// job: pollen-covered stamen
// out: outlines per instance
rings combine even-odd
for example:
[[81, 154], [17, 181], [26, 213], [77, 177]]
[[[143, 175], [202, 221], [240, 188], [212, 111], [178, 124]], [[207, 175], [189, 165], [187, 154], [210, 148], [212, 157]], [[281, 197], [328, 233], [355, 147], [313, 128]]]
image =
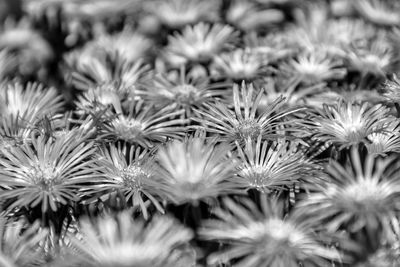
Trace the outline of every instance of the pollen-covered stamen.
[[143, 126], [142, 122], [132, 118], [119, 117], [114, 120], [112, 124], [113, 124], [115, 131], [116, 135], [118, 135], [121, 139], [126, 140], [132, 140], [139, 136], [142, 132], [143, 130]]
[[235, 129], [237, 134], [240, 139], [245, 140], [249, 137], [253, 139], [256, 139], [260, 134], [262, 129], [261, 127], [255, 120], [251, 119], [248, 119], [241, 122], [240, 123]]
[[58, 173], [53, 163], [48, 162], [45, 164], [37, 164], [28, 169], [27, 172], [28, 177], [37, 185], [42, 187], [43, 191], [44, 190], [50, 191], [53, 185], [55, 185], [57, 181], [58, 175]]
[[199, 93], [198, 89], [192, 85], [188, 84], [183, 84], [175, 87], [174, 86], [175, 95], [177, 102], [184, 105], [193, 105], [196, 101], [198, 97], [198, 93]]
[[126, 168], [122, 169], [119, 174], [121, 179], [124, 184], [133, 190], [141, 190], [142, 188], [142, 181], [150, 176], [139, 164], [132, 164]]
[[255, 166], [250, 166], [242, 169], [240, 175], [244, 177], [249, 181], [249, 185], [263, 192], [269, 192], [268, 185], [268, 180], [270, 175], [268, 169], [267, 170], [264, 166], [258, 165], [253, 165]]

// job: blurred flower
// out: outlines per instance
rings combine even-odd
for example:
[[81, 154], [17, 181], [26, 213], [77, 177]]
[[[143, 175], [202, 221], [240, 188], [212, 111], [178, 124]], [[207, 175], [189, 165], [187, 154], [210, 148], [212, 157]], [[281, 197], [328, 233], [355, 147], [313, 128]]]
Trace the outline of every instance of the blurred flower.
[[41, 228], [38, 222], [37, 222], [29, 226], [24, 220], [12, 221], [7, 221], [6, 217], [0, 214], [0, 266], [7, 267], [41, 266], [45, 263], [44, 261], [42, 249], [37, 245], [44, 239], [47, 234], [47, 231]]
[[193, 237], [192, 232], [182, 226], [174, 220], [168, 217], [154, 217], [148, 225], [139, 220], [133, 221], [129, 212], [123, 212], [114, 217], [108, 216], [103, 218], [99, 218], [93, 222], [86, 220], [81, 221], [81, 231], [84, 238], [73, 240], [74, 245], [78, 251], [77, 256], [82, 266], [93, 267], [123, 267], [130, 266], [145, 267], [149, 266], [162, 267], [173, 267], [177, 266], [181, 267], [180, 260], [182, 260], [179, 256], [183, 254], [185, 246]]
[[244, 149], [237, 143], [238, 153], [242, 163], [238, 168], [238, 175], [243, 179], [242, 183], [248, 188], [254, 188], [264, 193], [269, 193], [276, 190], [286, 190], [300, 182], [305, 182], [313, 177], [312, 181], [317, 183], [318, 179], [313, 173], [317, 172], [318, 166], [305, 157], [305, 151], [298, 142], [291, 142], [283, 139], [275, 141], [271, 144], [268, 140], [263, 142], [260, 135], [256, 142], [248, 139], [245, 145]]
[[178, 77], [169, 77], [163, 74], [159, 74], [151, 80], [150, 84], [144, 86], [145, 90], [138, 92], [138, 95], [152, 104], [156, 105], [156, 108], [173, 107], [174, 110], [185, 110], [185, 115], [188, 119], [193, 115], [193, 109], [205, 109], [205, 104], [213, 102], [216, 100], [220, 100], [226, 96], [227, 90], [223, 88], [224, 84], [218, 83], [212, 84], [209, 78], [196, 78], [190, 73], [185, 75], [185, 68], [181, 67]]
[[168, 40], [168, 44], [166, 48], [166, 52], [193, 62], [209, 62], [214, 56], [222, 51], [236, 40], [238, 34], [231, 26], [220, 24], [216, 24], [212, 25], [204, 23], [199, 23], [193, 26], [186, 26], [183, 30], [182, 34], [176, 34], [173, 36], [169, 36]]
[[256, 53], [248, 49], [237, 49], [230, 52], [223, 53], [215, 57], [213, 61], [212, 69], [215, 69], [215, 75], [218, 79], [220, 77], [232, 79], [235, 81], [241, 82], [243, 80], [247, 80], [247, 81], [255, 79], [263, 75], [265, 75], [267, 66], [269, 62], [265, 60]]
[[392, 77], [392, 79], [385, 81], [383, 88], [383, 95], [389, 102], [400, 103], [400, 81], [399, 77], [395, 74], [393, 74]]
[[105, 134], [118, 140], [123, 140], [131, 143], [138, 144], [145, 147], [152, 147], [155, 142], [164, 142], [169, 138], [178, 138], [184, 136], [186, 131], [185, 125], [188, 121], [179, 117], [184, 114], [184, 110], [174, 111], [170, 106], [156, 111], [152, 105], [148, 105], [142, 100], [137, 101], [130, 101], [128, 109], [128, 114], [120, 114], [103, 127]]
[[336, 105], [328, 105], [324, 104], [323, 108], [320, 113], [316, 117], [312, 119], [315, 124], [315, 138], [321, 141], [330, 142], [341, 147], [339, 149], [361, 143], [368, 143], [368, 136], [375, 133], [379, 133], [385, 130], [385, 122], [387, 122], [389, 118], [389, 109], [380, 104], [372, 106], [367, 103], [360, 104], [355, 102], [348, 102], [344, 100], [340, 100]]
[[355, 147], [351, 151], [351, 158], [344, 167], [340, 162], [331, 161], [325, 169], [331, 179], [325, 184], [315, 185], [310, 194], [304, 201], [298, 204], [299, 212], [305, 216], [316, 225], [319, 225], [333, 233], [340, 229], [344, 229], [352, 233], [358, 232], [365, 228], [367, 235], [372, 235], [370, 240], [376, 242], [380, 241], [375, 238], [384, 232], [389, 232], [391, 227], [391, 218], [398, 214], [399, 208], [400, 184], [398, 180], [398, 168], [391, 168], [395, 163], [395, 159], [391, 158], [383, 159], [374, 157], [376, 155], [367, 155], [364, 161]]
[[270, 8], [266, 8], [261, 5], [258, 5], [252, 1], [234, 0], [236, 1], [231, 1], [230, 5], [226, 13], [226, 18], [227, 22], [235, 26], [244, 31], [256, 30], [262, 27], [268, 26], [279, 23], [283, 22], [285, 19], [285, 15], [282, 10]]
[[[265, 139], [271, 139], [285, 134], [284, 132], [280, 134], [282, 131], [296, 128], [291, 128], [286, 121], [281, 119], [297, 111], [296, 109], [290, 110], [281, 109], [285, 103], [285, 99], [281, 97], [278, 98], [259, 115], [257, 112], [263, 92], [261, 91], [253, 98], [254, 89], [252, 85], [247, 86], [243, 83], [239, 93], [239, 86], [234, 83], [233, 90], [233, 97], [234, 113], [226, 104], [218, 103], [207, 106], [209, 111], [197, 111], [203, 118], [197, 119], [193, 119], [205, 126], [207, 131], [218, 134], [222, 140], [230, 142], [238, 141], [242, 142], [249, 138], [256, 139], [260, 134]], [[289, 122], [293, 125], [294, 121]]]
[[385, 77], [386, 73], [393, 67], [394, 63], [398, 62], [398, 57], [395, 56], [393, 48], [391, 44], [388, 40], [384, 33], [379, 32], [376, 37], [370, 42], [364, 45], [354, 46], [346, 50], [346, 59], [350, 65], [350, 69], [353, 69], [359, 72], [364, 76], [369, 74], [375, 76], [381, 77]]
[[102, 194], [101, 199], [109, 198], [109, 193], [116, 191], [121, 192], [125, 197], [127, 204], [130, 200], [133, 206], [139, 206], [145, 219], [148, 219], [148, 213], [145, 201], [147, 198], [160, 212], [164, 212], [163, 208], [158, 200], [162, 192], [159, 187], [159, 185], [154, 176], [154, 161], [148, 150], [142, 150], [138, 147], [130, 146], [125, 144], [123, 147], [119, 146], [111, 145], [109, 149], [105, 147], [102, 148], [97, 159], [98, 164], [103, 167], [102, 172], [102, 178], [97, 179], [97, 182], [87, 187], [87, 190]]
[[400, 26], [400, 20], [399, 9], [388, 1], [376, 0], [358, 0], [352, 2], [355, 9], [365, 18], [371, 22], [384, 26]]
[[40, 205], [43, 213], [47, 211], [50, 205], [51, 210], [56, 211], [61, 204], [66, 204], [72, 201], [78, 200], [78, 193], [81, 188], [81, 184], [91, 182], [98, 177], [97, 169], [99, 168], [94, 163], [93, 155], [96, 149], [92, 143], [85, 143], [85, 137], [80, 134], [79, 130], [71, 130], [70, 132], [53, 140], [49, 140], [43, 135], [31, 138], [31, 145], [28, 144], [19, 146], [3, 151], [3, 155], [0, 159], [0, 180], [5, 189], [0, 191], [0, 195], [3, 199], [14, 200], [8, 208], [8, 210], [18, 207], [34, 207]]
[[214, 210], [216, 219], [206, 220], [199, 232], [202, 239], [210, 240], [214, 240], [227, 245], [227, 249], [210, 255], [207, 263], [213, 266], [219, 263], [226, 263], [237, 258], [236, 266], [256, 267], [261, 266], [287, 266], [293, 267], [301, 265], [306, 266], [328, 266], [331, 261], [341, 260], [341, 255], [333, 248], [329, 248], [320, 242], [311, 225], [292, 216], [284, 216], [282, 213], [282, 205], [274, 199], [268, 201], [266, 195], [262, 195], [260, 201], [261, 211], [256, 204], [247, 199], [240, 199], [241, 204], [235, 203], [231, 199], [227, 198], [223, 200], [224, 208], [218, 208]]
[[64, 104], [61, 97], [54, 88], [45, 88], [42, 84], [36, 83], [29, 83], [25, 86], [16, 82], [1, 85], [0, 96], [0, 117], [11, 117], [15, 119], [18, 117], [21, 118], [22, 123], [34, 124], [39, 119], [45, 116], [52, 115], [61, 112]]
[[16, 57], [12, 55], [11, 54], [7, 49], [2, 49], [4, 50], [0, 50], [0, 83], [8, 77], [11, 73], [15, 71], [18, 65], [18, 63]]
[[169, 193], [171, 200], [177, 204], [191, 203], [196, 205], [200, 201], [204, 201], [210, 198], [215, 198], [221, 195], [233, 193], [241, 192], [237, 177], [235, 177], [235, 171], [236, 163], [233, 158], [228, 157], [230, 146], [223, 144], [217, 144], [218, 140], [214, 139], [207, 142], [205, 136], [191, 137], [184, 141], [175, 140], [163, 147], [159, 148], [156, 158], [159, 166], [157, 169], [158, 175], [165, 187], [165, 191]]
[[295, 76], [299, 78], [301, 82], [307, 85], [310, 85], [325, 81], [334, 80], [339, 80], [344, 78], [347, 73], [346, 68], [344, 68], [343, 63], [340, 59], [336, 59], [333, 57], [328, 55], [322, 51], [313, 51], [312, 53], [304, 52], [298, 55], [295, 59], [291, 59], [286, 63], [282, 63], [281, 69], [285, 75], [291, 77]]
[[146, 10], [157, 17], [160, 22], [170, 28], [174, 29], [181, 28], [185, 26], [195, 24], [201, 21], [205, 21], [210, 22], [218, 20], [219, 13], [220, 0], [205, 0], [201, 1], [193, 0], [153, 0], [148, 3], [145, 7]]
[[384, 130], [378, 133], [372, 133], [367, 137], [370, 142], [366, 144], [367, 149], [370, 154], [376, 154], [384, 156], [391, 152], [400, 153], [400, 120], [396, 119], [393, 119], [384, 126]]
[[28, 21], [24, 20], [17, 25], [6, 25], [1, 34], [0, 35], [0, 50], [6, 49], [12, 53], [18, 62], [18, 72], [24, 76], [37, 76], [43, 79], [46, 74], [46, 69], [47, 65], [54, 56], [50, 45], [39, 33], [29, 27]]

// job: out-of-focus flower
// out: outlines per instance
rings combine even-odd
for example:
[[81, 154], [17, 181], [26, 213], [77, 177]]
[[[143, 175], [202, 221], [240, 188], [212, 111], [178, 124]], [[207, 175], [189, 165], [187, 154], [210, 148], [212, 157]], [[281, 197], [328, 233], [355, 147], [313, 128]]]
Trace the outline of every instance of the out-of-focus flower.
[[15, 56], [11, 55], [7, 49], [2, 49], [4, 50], [0, 50], [0, 83], [4, 80], [14, 71], [15, 71], [18, 64]]
[[324, 105], [319, 115], [314, 118], [315, 128], [313, 131], [315, 132], [315, 138], [321, 141], [329, 142], [339, 146], [339, 149], [362, 143], [368, 143], [368, 136], [375, 133], [379, 133], [385, 130], [385, 122], [387, 122], [390, 117], [390, 110], [380, 104], [372, 106], [367, 103], [360, 104], [341, 100], [335, 105]]
[[152, 105], [147, 105], [143, 100], [133, 101], [129, 102], [128, 114], [121, 114], [114, 118], [108, 124], [104, 125], [104, 130], [105, 134], [118, 140], [123, 140], [132, 143], [141, 145], [145, 147], [153, 147], [156, 142], [164, 142], [169, 138], [178, 138], [184, 136], [186, 132], [185, 124], [187, 123], [187, 119], [179, 118], [184, 114], [184, 110], [175, 111], [172, 107], [167, 107], [157, 111]]
[[400, 25], [399, 6], [394, 5], [390, 2], [397, 2], [395, 1], [373, 0], [358, 0], [356, 1], [352, 1], [352, 4], [357, 11], [365, 18], [371, 22], [384, 26], [396, 26]]
[[[249, 138], [256, 139], [260, 134], [265, 139], [272, 139], [278, 136], [284, 135], [286, 130], [290, 129], [295, 130], [295, 128], [289, 126], [288, 122], [282, 119], [297, 111], [297, 109], [287, 110], [282, 108], [285, 102], [283, 97], [278, 98], [260, 114], [256, 113], [264, 92], [260, 91], [254, 98], [254, 89], [252, 85], [247, 86], [243, 83], [240, 90], [236, 83], [233, 87], [233, 97], [234, 113], [226, 104], [218, 103], [211, 105], [207, 105], [209, 111], [197, 111], [203, 117], [199, 119], [194, 119], [205, 126], [207, 131], [218, 134], [222, 140], [230, 142], [238, 141], [242, 142]], [[294, 125], [294, 119], [289, 124]]]
[[393, 74], [392, 77], [392, 79], [385, 81], [383, 88], [384, 92], [383, 91], [383, 95], [389, 102], [400, 103], [400, 81], [399, 77], [395, 74]]
[[[303, 214], [314, 224], [331, 232], [336, 232], [340, 229], [344, 229], [352, 233], [356, 233], [364, 229], [370, 237], [375, 237], [391, 231], [391, 220], [399, 211], [400, 184], [398, 178], [398, 171], [397, 167], [391, 168], [395, 165], [394, 158], [385, 158], [387, 159], [376, 158], [375, 155], [367, 155], [364, 161], [355, 147], [351, 151], [351, 158], [344, 167], [340, 162], [331, 161], [325, 169], [331, 179], [325, 184], [314, 185], [311, 194], [303, 201], [298, 204], [299, 212]], [[370, 239], [373, 241], [379, 242], [379, 240]]]
[[366, 144], [369, 154], [382, 155], [384, 156], [391, 152], [400, 153], [400, 121], [394, 118], [384, 126], [384, 130], [378, 133], [373, 133], [367, 136], [367, 138], [371, 142]]
[[224, 144], [218, 144], [216, 139], [207, 142], [204, 136], [195, 137], [191, 137], [184, 141], [175, 140], [165, 146], [160, 148], [157, 154], [157, 161], [159, 166], [157, 169], [158, 177], [163, 183], [165, 187], [165, 191], [169, 192], [169, 196], [172, 201], [177, 204], [191, 203], [196, 205], [200, 201], [205, 201], [210, 198], [215, 198], [221, 195], [242, 192], [235, 173], [236, 163], [233, 158], [227, 157], [231, 146]]
[[92, 142], [85, 143], [85, 137], [81, 135], [80, 130], [71, 130], [70, 132], [57, 138], [53, 141], [48, 139], [43, 135], [31, 138], [31, 144], [14, 147], [8, 150], [2, 151], [3, 155], [0, 159], [0, 180], [4, 188], [0, 191], [0, 195], [3, 199], [14, 200], [8, 208], [10, 210], [21, 207], [35, 207], [41, 204], [41, 209], [43, 213], [50, 209], [56, 211], [59, 206], [78, 200], [78, 194], [81, 188], [81, 183], [90, 183], [99, 176], [98, 171], [99, 167], [95, 165], [93, 157], [96, 147], [94, 147]]
[[227, 245], [225, 250], [210, 255], [208, 259], [208, 264], [215, 266], [219, 263], [226, 263], [232, 260], [237, 260], [234, 266], [245, 266], [249, 267], [268, 266], [287, 266], [293, 267], [301, 265], [308, 266], [328, 266], [330, 261], [341, 261], [341, 255], [333, 248], [329, 248], [319, 241], [311, 224], [300, 220], [295, 217], [282, 215], [282, 205], [274, 199], [272, 200], [267, 200], [266, 195], [262, 195], [260, 202], [261, 210], [250, 199], [241, 199], [241, 204], [236, 203], [228, 198], [223, 200], [224, 208], [217, 208], [213, 211], [218, 219], [206, 220], [199, 232], [201, 238], [208, 240], [214, 240]]
[[344, 78], [347, 72], [343, 64], [342, 60], [330, 56], [323, 52], [313, 51], [312, 53], [306, 52], [300, 54], [295, 58], [289, 60], [286, 64], [282, 64], [281, 70], [286, 75], [290, 77], [297, 76], [301, 82], [307, 85], [310, 85], [325, 81], [334, 80], [339, 80]]
[[166, 52], [192, 62], [208, 62], [216, 55], [225, 49], [234, 42], [235, 42], [238, 35], [233, 28], [227, 25], [217, 24], [212, 25], [201, 22], [193, 26], [186, 26], [183, 30], [182, 34], [176, 34], [168, 37], [168, 44], [166, 48]]
[[283, 139], [270, 143], [268, 140], [263, 142], [260, 135], [257, 141], [247, 140], [244, 150], [238, 143], [237, 148], [242, 163], [238, 168], [238, 175], [243, 179], [242, 183], [248, 188], [254, 188], [264, 193], [269, 193], [273, 191], [287, 190], [294, 185], [300, 182], [305, 182], [312, 177], [314, 178], [313, 183], [319, 179], [314, 175], [319, 167], [305, 156], [305, 151], [297, 141], [290, 142]]
[[42, 79], [46, 74], [46, 69], [47, 65], [54, 55], [51, 47], [47, 41], [37, 32], [30, 27], [25, 20], [17, 25], [9, 25], [3, 29], [3, 31], [0, 35], [0, 50], [5, 49], [9, 51], [13, 55], [14, 55], [18, 63], [18, 72], [24, 76], [37, 76]]
[[38, 83], [29, 83], [25, 86], [19, 83], [6, 83], [1, 85], [0, 86], [0, 118], [9, 116], [15, 119], [20, 116], [22, 123], [34, 124], [39, 119], [45, 116], [51, 116], [61, 112], [64, 104], [61, 97], [54, 88], [46, 88], [42, 85]]
[[359, 72], [364, 76], [369, 74], [374, 76], [381, 77], [385, 77], [386, 73], [392, 69], [395, 63], [398, 63], [398, 58], [395, 54], [392, 46], [387, 37], [383, 32], [378, 33], [376, 38], [364, 45], [354, 46], [346, 50], [346, 59], [350, 65], [350, 69], [353, 69]]
[[240, 82], [244, 80], [248, 81], [253, 80], [261, 76], [267, 72], [266, 68], [269, 62], [261, 57], [256, 53], [249, 49], [236, 49], [235, 51], [223, 53], [215, 57], [213, 61], [212, 69], [215, 69], [215, 74], [214, 75], [218, 78], [222, 77], [231, 79], [235, 81]]
[[160, 212], [164, 212], [163, 208], [159, 202], [159, 196], [164, 194], [159, 187], [159, 183], [155, 180], [154, 173], [154, 161], [148, 151], [133, 146], [125, 145], [123, 147], [111, 145], [109, 149], [105, 147], [101, 149], [97, 160], [98, 164], [102, 166], [102, 177], [98, 179], [96, 183], [87, 187], [88, 190], [103, 195], [101, 199], [106, 199], [110, 193], [117, 191], [123, 194], [127, 203], [131, 202], [134, 207], [139, 206], [146, 220], [148, 217], [148, 211], [145, 203], [147, 198]]
[[285, 14], [281, 10], [272, 8], [266, 8], [261, 5], [258, 5], [253, 1], [234, 0], [236, 1], [231, 1], [230, 5], [226, 13], [226, 21], [244, 31], [256, 30], [259, 28], [283, 22], [285, 18]]
[[193, 109], [205, 109], [205, 103], [211, 103], [217, 100], [222, 100], [227, 96], [227, 91], [224, 87], [225, 84], [216, 83], [212, 84], [209, 78], [196, 78], [191, 76], [194, 76], [190, 74], [185, 74], [185, 69], [181, 67], [178, 77], [169, 77], [166, 75], [161, 74], [152, 79], [149, 84], [145, 85], [143, 91], [138, 92], [138, 95], [150, 103], [155, 105], [156, 108], [173, 107], [174, 110], [185, 110], [185, 114], [188, 119], [193, 115]]
[[202, 21], [212, 22], [218, 20], [219, 13], [220, 0], [205, 0], [201, 1], [193, 0], [153, 0], [148, 3], [145, 7], [147, 11], [154, 15], [162, 24], [170, 28], [174, 29], [181, 28], [185, 26], [195, 24]]
[[7, 218], [0, 214], [0, 266], [7, 267], [37, 266], [42, 266], [46, 263], [43, 257], [43, 252], [38, 244], [47, 236], [47, 231], [41, 228], [38, 222], [35, 223], [30, 226], [23, 220], [13, 221], [7, 221]]
[[193, 233], [171, 218], [167, 217], [154, 217], [148, 225], [139, 220], [133, 220], [128, 212], [123, 212], [114, 217], [108, 216], [103, 218], [99, 218], [93, 222], [84, 219], [81, 224], [82, 239], [74, 239], [73, 241], [79, 263], [83, 266], [92, 267], [122, 267], [131, 266], [144, 267], [148, 266], [163, 267], [169, 267], [182, 266], [181, 257], [184, 252], [185, 245], [192, 239]]
[[101, 51], [98, 53], [93, 53], [89, 51], [81, 50], [83, 51], [73, 52], [66, 56], [66, 61], [71, 70], [71, 75], [68, 77], [75, 87], [82, 90], [86, 90], [100, 86], [107, 85], [108, 88], [113, 88], [121, 98], [125, 98], [129, 95], [134, 95], [137, 87], [143, 82], [149, 78], [150, 71], [150, 67], [140, 59], [134, 62], [130, 62], [125, 59], [123, 54], [108, 54]]

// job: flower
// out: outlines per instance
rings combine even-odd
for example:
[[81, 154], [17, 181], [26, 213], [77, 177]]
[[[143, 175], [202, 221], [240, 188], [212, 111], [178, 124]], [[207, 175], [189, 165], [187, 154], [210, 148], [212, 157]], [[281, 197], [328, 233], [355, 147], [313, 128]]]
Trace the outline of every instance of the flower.
[[237, 259], [234, 266], [245, 266], [249, 267], [266, 266], [299, 266], [300, 263], [305, 266], [328, 266], [330, 261], [335, 260], [340, 260], [341, 256], [335, 249], [326, 247], [320, 242], [311, 225], [296, 218], [291, 216], [284, 216], [282, 213], [282, 205], [274, 199], [268, 201], [266, 195], [262, 195], [260, 201], [261, 211], [256, 205], [248, 199], [240, 199], [240, 204], [228, 198], [223, 199], [224, 208], [217, 208], [213, 211], [217, 219], [210, 219], [203, 222], [203, 227], [199, 230], [199, 234], [202, 239], [209, 240], [214, 240], [226, 245], [227, 248], [222, 251], [211, 254], [207, 260], [209, 265], [215, 265], [218, 263], [225, 263]]
[[268, 61], [265, 60], [257, 54], [248, 49], [236, 49], [235, 51], [220, 54], [214, 58], [213, 64], [212, 68], [214, 68], [216, 73], [215, 76], [220, 77], [224, 77], [235, 80], [235, 81], [250, 80], [257, 78], [266, 73], [267, 69]]
[[75, 129], [54, 139], [49, 139], [42, 135], [31, 137], [31, 144], [26, 144], [2, 151], [3, 155], [0, 159], [0, 181], [4, 188], [0, 192], [1, 199], [14, 200], [11, 205], [7, 208], [10, 212], [14, 208], [30, 207], [32, 208], [41, 205], [41, 209], [43, 213], [50, 209], [55, 212], [60, 205], [65, 205], [71, 202], [77, 201], [79, 192], [83, 183], [90, 183], [99, 176], [98, 171], [99, 167], [95, 165], [95, 161], [93, 157], [96, 147], [93, 146], [93, 142], [85, 143], [85, 136], [82, 136], [79, 130]]
[[227, 22], [234, 25], [243, 31], [247, 31], [256, 30], [263, 27], [283, 22], [285, 18], [284, 14], [280, 9], [267, 8], [250, 1], [236, 0], [232, 1], [226, 13], [226, 18]]
[[191, 0], [166, 0], [168, 1], [160, 0], [156, 0], [148, 3], [145, 7], [146, 10], [157, 17], [160, 22], [170, 28], [174, 29], [181, 28], [185, 26], [195, 24], [201, 21], [216, 21], [218, 18], [218, 13], [219, 9], [220, 1], [207, 0], [203, 1]]
[[294, 141], [278, 140], [271, 143], [267, 141], [262, 142], [261, 136], [258, 136], [256, 143], [248, 139], [244, 148], [237, 144], [238, 153], [241, 160], [241, 164], [238, 168], [238, 176], [243, 179], [242, 183], [248, 188], [254, 188], [264, 193], [269, 193], [276, 190], [286, 190], [290, 188], [295, 184], [309, 180], [315, 182], [320, 179], [315, 175], [319, 165], [315, 164], [305, 156], [305, 150], [301, 148], [300, 144]]
[[393, 119], [384, 126], [384, 130], [378, 133], [372, 133], [367, 137], [370, 142], [366, 144], [369, 153], [372, 154], [385, 156], [391, 153], [400, 153], [400, 120], [396, 119]]
[[209, 62], [214, 56], [222, 51], [236, 40], [238, 33], [231, 27], [227, 25], [217, 24], [212, 25], [201, 22], [193, 26], [186, 26], [183, 30], [182, 34], [175, 33], [177, 34], [168, 37], [168, 44], [166, 48], [166, 52], [192, 62]]
[[398, 180], [398, 168], [391, 168], [395, 163], [395, 158], [390, 158], [382, 159], [370, 154], [363, 160], [356, 148], [352, 148], [350, 160], [343, 166], [340, 162], [332, 161], [326, 166], [326, 171], [330, 178], [327, 182], [319, 185], [315, 185], [306, 199], [298, 204], [299, 212], [314, 222], [330, 232], [335, 232], [340, 229], [344, 229], [352, 233], [358, 232], [364, 229], [375, 238], [381, 233], [390, 231], [391, 227], [390, 221], [399, 211], [400, 182]]
[[114, 118], [107, 124], [102, 126], [104, 134], [119, 140], [123, 140], [132, 143], [138, 144], [147, 147], [152, 147], [155, 142], [164, 142], [169, 138], [178, 138], [184, 136], [186, 131], [185, 125], [187, 120], [178, 117], [184, 113], [184, 110], [174, 111], [170, 106], [156, 111], [152, 105], [148, 105], [142, 100], [134, 100], [129, 102], [128, 114], [123, 113]]
[[228, 157], [230, 146], [223, 144], [217, 144], [218, 140], [206, 141], [205, 136], [190, 137], [184, 141], [175, 140], [160, 148], [157, 153], [156, 158], [158, 164], [157, 173], [158, 178], [161, 180], [166, 192], [169, 192], [169, 197], [174, 203], [178, 204], [191, 203], [196, 205], [200, 201], [204, 201], [210, 198], [214, 198], [226, 194], [241, 192], [239, 184], [235, 174], [236, 163], [233, 158]]
[[4, 80], [17, 68], [18, 64], [16, 59], [15, 56], [11, 55], [10, 52], [5, 49], [1, 50], [0, 51], [0, 83]]
[[375, 23], [382, 26], [398, 26], [400, 23], [400, 16], [398, 13], [398, 5], [397, 8], [390, 3], [390, 1], [374, 0], [361, 0], [357, 1], [353, 1], [352, 5], [353, 5], [356, 10], [365, 18], [371, 22]]
[[182, 67], [177, 77], [170, 77], [161, 74], [152, 79], [150, 84], [144, 86], [145, 90], [141, 91], [138, 91], [138, 95], [150, 103], [155, 105], [157, 109], [168, 107], [178, 110], [184, 109], [186, 117], [189, 118], [197, 113], [193, 113], [194, 109], [205, 109], [205, 103], [211, 103], [217, 100], [223, 100], [226, 96], [226, 90], [222, 87], [226, 84], [216, 83], [211, 84], [209, 78], [196, 78], [189, 74], [185, 75], [185, 69]]
[[334, 80], [339, 80], [344, 78], [347, 73], [346, 69], [344, 68], [343, 63], [340, 59], [336, 59], [323, 51], [314, 51], [312, 52], [304, 52], [300, 54], [294, 59], [290, 59], [287, 63], [282, 65], [281, 69], [284, 73], [290, 77], [296, 76], [303, 84], [310, 85], [325, 81]]
[[193, 233], [169, 217], [154, 217], [148, 225], [139, 220], [132, 220], [129, 213], [125, 211], [113, 217], [109, 215], [103, 218], [99, 218], [91, 223], [88, 219], [81, 221], [82, 240], [76, 238], [72, 241], [78, 252], [78, 258], [81, 266], [117, 267], [135, 266], [140, 267], [150, 266], [161, 267], [169, 267], [180, 266], [178, 256], [183, 254], [185, 245], [192, 239]]
[[15, 82], [2, 85], [3, 87], [0, 91], [0, 117], [11, 117], [15, 118], [20, 117], [23, 122], [33, 124], [39, 119], [47, 115], [52, 115], [61, 112], [64, 104], [61, 97], [54, 88], [46, 88], [39, 83], [29, 83], [25, 86], [19, 83]]
[[39, 223], [37, 222], [29, 226], [24, 220], [8, 221], [4, 215], [0, 215], [0, 265], [5, 267], [30, 266], [40, 266], [45, 263], [39, 243], [46, 237], [47, 231], [40, 227]]
[[395, 74], [393, 74], [390, 80], [386, 80], [383, 87], [383, 95], [389, 102], [400, 103], [400, 81], [399, 77]]
[[102, 199], [108, 198], [109, 194], [115, 191], [121, 192], [125, 197], [126, 202], [132, 201], [132, 206], [139, 206], [145, 219], [148, 219], [148, 213], [145, 201], [147, 198], [160, 212], [164, 213], [164, 210], [158, 200], [162, 194], [159, 184], [154, 176], [154, 161], [148, 150], [142, 150], [138, 147], [130, 146], [125, 144], [123, 147], [111, 144], [109, 148], [103, 147], [100, 151], [97, 160], [98, 164], [103, 167], [101, 171], [102, 177], [93, 184], [84, 189], [103, 195]]
[[374, 105], [372, 106], [367, 103], [362, 104], [354, 102], [348, 102], [344, 100], [340, 100], [336, 105], [328, 105], [324, 104], [320, 113], [313, 120], [315, 124], [315, 129], [313, 129], [315, 139], [326, 142], [331, 142], [335, 145], [339, 145], [339, 149], [362, 143], [368, 143], [367, 138], [372, 134], [382, 132], [385, 128], [385, 123], [389, 118], [389, 109], [380, 104]]
[[[263, 95], [263, 91], [259, 91], [254, 100], [253, 95], [254, 89], [251, 83], [248, 87], [243, 81], [240, 91], [238, 85], [234, 83], [233, 90], [234, 113], [232, 112], [226, 104], [218, 103], [207, 106], [209, 111], [196, 111], [204, 117], [199, 119], [195, 118], [193, 120], [197, 121], [206, 128], [208, 132], [219, 134], [221, 140], [232, 142], [236, 140], [243, 142], [249, 137], [255, 139], [260, 135], [265, 139], [271, 139], [277, 136], [281, 136], [280, 131], [288, 130], [293, 128], [288, 127], [288, 123], [282, 120], [285, 117], [299, 110], [300, 109], [282, 110], [285, 101], [283, 97], [278, 98], [260, 114], [257, 114], [257, 110], [260, 104], [260, 101]], [[295, 120], [290, 123], [293, 124]]]

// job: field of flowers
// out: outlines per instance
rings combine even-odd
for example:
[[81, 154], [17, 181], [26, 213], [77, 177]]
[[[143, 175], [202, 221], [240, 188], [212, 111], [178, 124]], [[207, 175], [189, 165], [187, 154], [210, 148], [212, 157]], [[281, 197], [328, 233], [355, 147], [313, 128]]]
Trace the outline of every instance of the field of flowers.
[[399, 267], [400, 261], [400, 1], [394, 0], [31, 0], [0, 0], [0, 267], [232, 267]]

